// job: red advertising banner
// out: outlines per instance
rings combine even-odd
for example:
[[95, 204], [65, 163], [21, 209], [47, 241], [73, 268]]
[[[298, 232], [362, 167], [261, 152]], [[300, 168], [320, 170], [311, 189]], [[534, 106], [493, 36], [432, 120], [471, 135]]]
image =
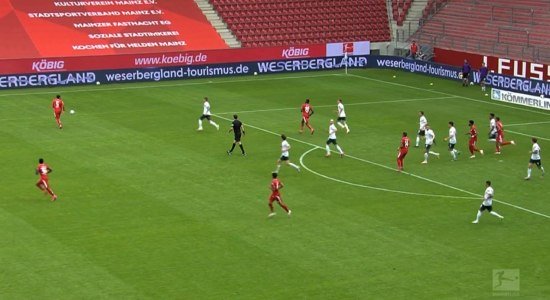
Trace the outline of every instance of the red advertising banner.
[[263, 61], [302, 58], [314, 58], [327, 56], [326, 44], [314, 45], [269, 47], [263, 48], [243, 48], [210, 50], [145, 54], [134, 54], [78, 57], [71, 56], [62, 57], [0, 60], [0, 74], [25, 74], [70, 71], [83, 71], [143, 68], [154, 67], [197, 65], [240, 62]]
[[434, 51], [435, 56], [434, 61], [438, 63], [457, 66], [462, 66], [465, 58], [468, 60], [474, 69], [479, 69], [484, 61], [487, 65], [488, 69], [496, 73], [506, 75], [523, 78], [545, 81], [550, 81], [550, 65], [539, 63], [490, 56], [486, 56], [478, 54], [445, 49], [435, 48]]
[[91, 1], [41, 0], [37, 1], [25, 0], [0, 0], [0, 39], [2, 43], [0, 50], [0, 59], [84, 56], [103, 55], [172, 52], [205, 49], [224, 49], [229, 48], [211, 25], [195, 2], [191, 0], [135, 0]]

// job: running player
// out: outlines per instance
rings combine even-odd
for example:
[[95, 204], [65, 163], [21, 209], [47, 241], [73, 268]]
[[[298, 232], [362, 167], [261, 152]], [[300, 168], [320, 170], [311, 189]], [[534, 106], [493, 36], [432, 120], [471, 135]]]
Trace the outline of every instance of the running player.
[[422, 164], [427, 164], [428, 162], [429, 154], [431, 154], [439, 158], [440, 154], [435, 152], [431, 151], [431, 147], [434, 145], [435, 141], [435, 135], [434, 131], [430, 128], [429, 124], [425, 124], [425, 146], [424, 161], [422, 161]]
[[59, 128], [60, 129], [64, 128], [63, 127], [63, 125], [60, 119], [61, 115], [65, 110], [65, 108], [63, 100], [62, 100], [60, 95], [57, 95], [52, 101], [52, 107], [54, 111], [54, 116], [56, 121]]
[[294, 168], [299, 172], [300, 172], [300, 168], [299, 166], [295, 164], [290, 162], [289, 157], [289, 151], [291, 147], [287, 140], [287, 138], [283, 133], [281, 136], [282, 140], [281, 147], [281, 152], [282, 152], [281, 156], [277, 161], [277, 167], [275, 173], [279, 172], [281, 166], [281, 162], [286, 162], [286, 164]]
[[232, 155], [232, 153], [234, 149], [236, 144], [238, 144], [241, 150], [243, 156], [246, 156], [241, 140], [242, 135], [245, 135], [244, 126], [240, 120], [238, 120], [237, 114], [233, 115], [234, 119], [231, 127], [228, 132], [234, 131], [234, 140], [231, 149], [227, 151], [227, 155]]
[[455, 161], [457, 160], [457, 156], [460, 152], [456, 149], [455, 148], [457, 142], [456, 133], [456, 128], [454, 127], [454, 123], [455, 122], [451, 121], [448, 123], [449, 129], [449, 135], [443, 140], [448, 141], [448, 148], [452, 157], [452, 160]]
[[483, 211], [486, 210], [492, 215], [493, 215], [501, 219], [505, 218], [504, 217], [496, 212], [492, 210], [492, 203], [494, 195], [494, 190], [491, 186], [491, 181], [486, 181], [486, 188], [483, 201], [477, 213], [476, 219], [471, 223], [477, 224], [478, 223]]
[[272, 174], [272, 180], [269, 188], [272, 192], [269, 198], [269, 204], [270, 212], [268, 216], [268, 217], [272, 217], [276, 215], [274, 211], [273, 202], [277, 202], [281, 208], [286, 211], [288, 216], [292, 215], [291, 214], [291, 210], [288, 207], [283, 201], [281, 197], [280, 192], [279, 190], [283, 188], [284, 186], [282, 182], [276, 177], [278, 177], [278, 173], [274, 172]]
[[423, 111], [419, 111], [419, 129], [417, 134], [415, 147], [419, 147], [419, 143], [422, 136], [423, 139], [425, 135], [425, 127], [428, 123], [427, 119], [425, 116]]
[[533, 145], [530, 153], [531, 155], [530, 160], [528, 166], [527, 175], [524, 180], [529, 180], [531, 177], [531, 173], [533, 165], [536, 165], [538, 169], [542, 170], [542, 174], [544, 177], [545, 172], [544, 168], [541, 163], [541, 158], [540, 153], [541, 149], [539, 145], [538, 144], [538, 139], [534, 137], [533, 136], [532, 141]]
[[515, 145], [515, 141], [506, 141], [504, 140], [504, 136], [503, 125], [499, 117], [495, 117], [497, 134], [496, 143], [496, 150], [495, 154], [501, 154], [501, 146], [511, 145], [509, 144]]
[[314, 111], [312, 106], [310, 104], [310, 99], [306, 99], [304, 104], [301, 106], [301, 110], [302, 118], [300, 128], [300, 133], [303, 133], [303, 129], [304, 125], [308, 127], [312, 135], [314, 132], [314, 128], [310, 125], [309, 120], [310, 116], [313, 115]]
[[57, 196], [53, 191], [49, 185], [48, 178], [48, 174], [52, 172], [53, 170], [46, 164], [42, 158], [39, 158], [39, 163], [35, 171], [36, 175], [40, 175], [40, 178], [36, 184], [37, 187], [44, 192], [45, 195], [50, 195], [51, 197], [51, 201], [55, 201], [57, 198]]
[[478, 135], [476, 127], [473, 120], [469, 120], [469, 127], [470, 127], [469, 131], [466, 135], [470, 135], [469, 144], [469, 150], [471, 154], [470, 158], [475, 158], [475, 152], [479, 152], [482, 156], [484, 154], [483, 150], [478, 148], [476, 144], [477, 142], [477, 135]]
[[203, 113], [199, 118], [198, 122], [199, 126], [197, 130], [200, 131], [204, 130], [203, 129], [202, 124], [204, 119], [207, 119], [211, 125], [213, 125], [218, 131], [219, 129], [219, 125], [212, 120], [211, 121], [211, 116], [210, 105], [209, 101], [207, 97], [204, 97], [203, 109]]
[[398, 148], [397, 165], [397, 169], [399, 172], [403, 171], [404, 163], [404, 159], [407, 155], [410, 142], [409, 138], [407, 136], [407, 132], [403, 132], [401, 140], [400, 145]]
[[336, 149], [340, 152], [340, 157], [344, 157], [344, 153], [340, 146], [337, 144], [337, 140], [336, 135], [337, 129], [335, 125], [334, 124], [334, 120], [332, 119], [330, 120], [329, 131], [328, 129], [329, 134], [328, 139], [326, 143], [326, 157], [330, 157], [331, 153], [329, 145], [331, 144], [335, 145]]
[[350, 131], [346, 119], [346, 115], [344, 106], [341, 99], [338, 99], [337, 103], [337, 107], [338, 111], [337, 112], [338, 114], [337, 123], [341, 128], [345, 128], [346, 129], [346, 133], [349, 133]]

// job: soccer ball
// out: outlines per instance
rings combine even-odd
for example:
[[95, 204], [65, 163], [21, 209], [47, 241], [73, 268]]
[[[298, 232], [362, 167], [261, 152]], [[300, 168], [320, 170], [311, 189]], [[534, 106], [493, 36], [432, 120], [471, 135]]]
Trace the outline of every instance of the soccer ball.
[[70, 114], [74, 114], [75, 112], [75, 110], [70, 110]]
[[255, 77], [256, 76], [259, 74], [256, 72], [253, 73]]
[[96, 83], [96, 85], [100, 85], [101, 84], [98, 80]]
[[474, 82], [470, 82], [470, 85], [474, 85]]

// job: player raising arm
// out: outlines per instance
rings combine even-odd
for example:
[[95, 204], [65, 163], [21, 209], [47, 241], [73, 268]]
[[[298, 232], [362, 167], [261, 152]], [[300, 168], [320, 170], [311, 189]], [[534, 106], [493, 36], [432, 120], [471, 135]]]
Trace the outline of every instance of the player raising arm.
[[530, 160], [528, 166], [527, 175], [524, 180], [529, 180], [531, 177], [531, 173], [533, 165], [536, 165], [538, 169], [542, 170], [542, 174], [544, 177], [545, 171], [541, 163], [541, 158], [540, 153], [541, 149], [539, 145], [538, 144], [538, 139], [534, 137], [532, 139], [533, 146], [532, 144], [532, 149], [530, 152], [531, 155]]
[[60, 129], [64, 128], [63, 127], [63, 125], [60, 119], [61, 115], [65, 110], [65, 108], [63, 100], [62, 100], [60, 95], [57, 95], [52, 101], [52, 107], [54, 111], [54, 116], [56, 121], [59, 128]]
[[49, 194], [51, 197], [51, 201], [56, 201], [57, 197], [49, 185], [49, 181], [48, 174], [52, 172], [53, 170], [46, 164], [42, 158], [39, 158], [39, 163], [36, 169], [35, 170], [36, 175], [40, 175], [40, 178], [36, 184], [37, 187], [44, 192], [45, 195]]
[[291, 210], [288, 207], [283, 201], [279, 190], [283, 188], [284, 186], [282, 182], [277, 178], [278, 174], [274, 172], [273, 174], [272, 172], [272, 180], [269, 188], [272, 192], [269, 198], [269, 203], [268, 203], [270, 210], [268, 217], [272, 217], [276, 215], [274, 211], [273, 202], [277, 202], [281, 208], [287, 212], [288, 216], [292, 215], [291, 214]]
[[313, 108], [310, 104], [310, 99], [306, 99], [304, 104], [301, 106], [301, 110], [302, 118], [300, 128], [300, 133], [303, 133], [303, 129], [304, 125], [308, 127], [312, 135], [314, 131], [313, 127], [309, 124], [309, 119], [314, 112]]

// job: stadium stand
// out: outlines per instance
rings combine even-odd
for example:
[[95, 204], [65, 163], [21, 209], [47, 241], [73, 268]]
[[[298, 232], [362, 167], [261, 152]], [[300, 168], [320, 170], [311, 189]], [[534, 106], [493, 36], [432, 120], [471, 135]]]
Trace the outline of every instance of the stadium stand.
[[369, 40], [373, 42], [390, 41], [390, 33], [386, 2], [385, 0], [346, 0], [336, 1], [330, 0], [304, 1], [282, 0], [209, 0], [220, 16], [241, 42], [243, 47], [294, 45], [313, 43], [344, 42], [348, 41]]
[[549, 62], [550, 56], [550, 1], [544, 0], [527, 0], [519, 2], [512, 0], [490, 0], [486, 1], [470, 0], [430, 0], [424, 10], [421, 29], [412, 37], [424, 44], [429, 44], [442, 48], [453, 49], [534, 61]]
[[393, 18], [397, 23], [398, 26], [403, 26], [403, 24], [406, 18], [408, 11], [411, 7], [413, 0], [392, 0], [392, 12]]

